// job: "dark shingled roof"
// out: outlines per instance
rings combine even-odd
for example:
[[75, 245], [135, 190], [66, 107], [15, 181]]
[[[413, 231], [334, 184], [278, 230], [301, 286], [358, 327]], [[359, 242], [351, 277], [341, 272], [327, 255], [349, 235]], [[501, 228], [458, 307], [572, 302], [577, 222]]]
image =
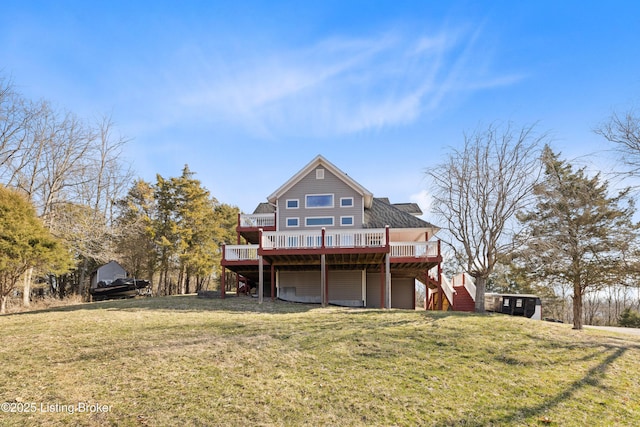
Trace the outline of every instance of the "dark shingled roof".
[[276, 210], [275, 206], [269, 203], [260, 203], [256, 208], [253, 213], [253, 214], [257, 214], [274, 213]]
[[392, 205], [403, 211], [416, 216], [421, 216], [423, 213], [418, 204], [416, 203], [395, 203]]
[[431, 224], [393, 205], [388, 203], [388, 199], [384, 198], [374, 198], [371, 209], [365, 209], [365, 221], [364, 228], [384, 228], [387, 224], [392, 228], [431, 228], [436, 227]]
[[[388, 225], [392, 228], [434, 228], [435, 226], [417, 217], [409, 212], [420, 211], [418, 206], [413, 207], [414, 203], [389, 204], [389, 198], [373, 198], [372, 207], [364, 210], [365, 219], [365, 223], [362, 228], [383, 228]], [[260, 203], [253, 212], [254, 214], [275, 213], [275, 206], [269, 203]]]

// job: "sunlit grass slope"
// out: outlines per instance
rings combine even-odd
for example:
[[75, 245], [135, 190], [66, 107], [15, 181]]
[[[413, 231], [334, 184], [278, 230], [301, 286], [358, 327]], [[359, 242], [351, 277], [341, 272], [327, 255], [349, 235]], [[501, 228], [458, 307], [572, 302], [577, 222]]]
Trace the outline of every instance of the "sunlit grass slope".
[[185, 296], [96, 303], [0, 317], [0, 404], [0, 425], [138, 425], [163, 426], [216, 425], [538, 425], [579, 426], [640, 425], [640, 338], [574, 331], [569, 326], [503, 316], [403, 311], [326, 308], [269, 301], [261, 306], [252, 298], [204, 299]]

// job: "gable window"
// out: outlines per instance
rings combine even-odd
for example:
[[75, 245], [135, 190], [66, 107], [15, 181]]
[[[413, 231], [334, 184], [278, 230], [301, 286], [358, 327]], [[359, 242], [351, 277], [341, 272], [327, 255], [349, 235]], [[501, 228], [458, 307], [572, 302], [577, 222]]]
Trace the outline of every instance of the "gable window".
[[286, 208], [289, 209], [298, 209], [299, 207], [299, 200], [297, 199], [287, 199], [286, 202]]
[[353, 197], [345, 197], [340, 199], [340, 207], [353, 207], [354, 203], [354, 201]]
[[305, 225], [309, 227], [318, 226], [333, 226], [334, 222], [334, 218], [332, 217], [308, 217], [306, 218], [305, 219]]
[[306, 208], [332, 208], [334, 205], [334, 198], [333, 194], [311, 194], [306, 196], [305, 204]]
[[319, 169], [316, 169], [316, 179], [320, 180], [323, 179], [324, 179], [324, 174], [325, 170], [321, 168], [317, 168]]
[[291, 217], [286, 219], [286, 226], [289, 227], [298, 227], [299, 225], [299, 218], [295, 217]]
[[353, 226], [354, 224], [354, 217], [352, 216], [342, 216], [340, 219], [340, 225], [343, 226]]

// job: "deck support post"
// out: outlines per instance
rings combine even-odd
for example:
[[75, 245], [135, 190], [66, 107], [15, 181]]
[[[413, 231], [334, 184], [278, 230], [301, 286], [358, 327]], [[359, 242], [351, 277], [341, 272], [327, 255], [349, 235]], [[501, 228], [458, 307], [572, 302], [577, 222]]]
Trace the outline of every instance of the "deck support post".
[[271, 274], [270, 278], [271, 282], [271, 301], [274, 301], [275, 299], [275, 267], [272, 263], [271, 266]]
[[385, 264], [381, 262], [380, 269], [380, 308], [384, 309], [385, 307], [385, 280], [386, 276], [385, 269]]
[[327, 280], [326, 273], [326, 256], [325, 254], [321, 254], [321, 306], [326, 308], [327, 304], [327, 293], [326, 278]]
[[259, 255], [258, 260], [258, 272], [259, 276], [258, 297], [258, 304], [262, 304], [263, 302], [263, 294], [264, 286], [263, 269], [264, 271], [263, 264], [263, 259], [262, 255]]
[[414, 284], [412, 288], [412, 309], [415, 310], [416, 308], [416, 286], [415, 281], [414, 279]]
[[443, 305], [444, 293], [442, 287], [442, 271], [441, 264], [439, 261], [438, 266], [438, 278], [437, 282], [438, 288], [438, 310], [442, 311], [443, 309]]
[[326, 305], [330, 304], [329, 303], [329, 266], [325, 261], [325, 291]]
[[223, 299], [225, 298], [226, 290], [226, 285], [225, 280], [226, 274], [226, 270], [224, 266], [222, 266], [220, 280], [220, 298]]
[[390, 253], [385, 254], [385, 274], [386, 300], [386, 304], [387, 308], [392, 308], [391, 293], [391, 281], [390, 258]]

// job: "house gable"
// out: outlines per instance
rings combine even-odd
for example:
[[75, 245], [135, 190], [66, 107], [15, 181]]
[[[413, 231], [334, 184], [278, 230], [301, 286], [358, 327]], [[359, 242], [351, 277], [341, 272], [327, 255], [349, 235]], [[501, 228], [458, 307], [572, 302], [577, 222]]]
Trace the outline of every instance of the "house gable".
[[321, 169], [329, 172], [364, 198], [364, 208], [370, 207], [373, 199], [373, 194], [350, 177], [322, 156], [318, 155], [310, 162], [284, 184], [275, 191], [267, 198], [269, 202], [275, 204], [277, 200], [282, 199], [283, 194], [287, 192], [302, 179], [308, 176], [310, 172], [316, 173], [315, 169]]
[[278, 230], [313, 229], [324, 228], [359, 228], [363, 225], [365, 196], [359, 191], [323, 165], [319, 165], [300, 177], [280, 195], [276, 201], [278, 213]]
[[373, 201], [373, 194], [358, 183], [322, 156], [318, 155], [290, 179], [267, 198], [270, 204], [277, 206], [278, 216], [277, 230], [316, 229], [323, 227], [332, 228], [356, 228], [361, 227], [364, 221], [364, 209], [370, 207]]

